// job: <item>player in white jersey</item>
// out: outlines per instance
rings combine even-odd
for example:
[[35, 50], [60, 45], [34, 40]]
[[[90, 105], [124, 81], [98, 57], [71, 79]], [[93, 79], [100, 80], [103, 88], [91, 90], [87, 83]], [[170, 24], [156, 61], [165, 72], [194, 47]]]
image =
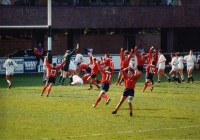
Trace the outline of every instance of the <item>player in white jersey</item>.
[[178, 83], [182, 83], [181, 82], [178, 76], [178, 66], [179, 62], [175, 54], [173, 52], [171, 55], [172, 60], [171, 60], [170, 64], [172, 68], [169, 74], [170, 75], [172, 76], [174, 82], [178, 81]]
[[48, 71], [46, 67], [46, 59], [45, 61], [46, 57], [45, 57], [43, 65], [43, 82], [45, 85], [47, 78], [48, 73], [47, 75]]
[[183, 71], [184, 67], [183, 60], [184, 62], [183, 55], [182, 57], [179, 53], [175, 54], [177, 55], [177, 58], [179, 62], [178, 67], [178, 73], [180, 74], [182, 82], [184, 82], [184, 76]]
[[84, 62], [84, 58], [82, 54], [81, 53], [80, 54], [78, 50], [76, 53], [75, 61], [74, 62], [76, 66], [76, 69], [78, 69], [78, 66], [82, 63]]
[[190, 50], [189, 55], [185, 56], [184, 55], [184, 60], [185, 60], [187, 64], [187, 68], [188, 80], [187, 82], [189, 83], [191, 79], [192, 83], [194, 80], [192, 75], [194, 68], [194, 66], [196, 62], [196, 57], [197, 56], [193, 55], [193, 50]]
[[72, 81], [71, 85], [83, 85], [83, 82], [82, 77], [81, 79], [78, 75], [74, 75], [72, 76], [73, 82]]
[[76, 66], [74, 62], [75, 61], [70, 60], [69, 68], [68, 73], [69, 78], [70, 80], [70, 84], [71, 84], [73, 80], [72, 76], [75, 74], [76, 74]]
[[166, 59], [161, 50], [158, 51], [159, 55], [158, 62], [157, 66], [158, 64], [158, 69], [157, 73], [158, 77], [158, 82], [159, 84], [161, 80], [161, 76], [163, 75], [168, 79], [169, 83], [171, 80], [167, 75], [166, 73], [165, 75], [165, 67]]
[[10, 89], [12, 84], [12, 81], [11, 81], [13, 74], [14, 76], [14, 71], [17, 67], [17, 65], [15, 61], [11, 59], [10, 54], [9, 57], [5, 62], [3, 66], [6, 70], [6, 79], [8, 84], [8, 88]]

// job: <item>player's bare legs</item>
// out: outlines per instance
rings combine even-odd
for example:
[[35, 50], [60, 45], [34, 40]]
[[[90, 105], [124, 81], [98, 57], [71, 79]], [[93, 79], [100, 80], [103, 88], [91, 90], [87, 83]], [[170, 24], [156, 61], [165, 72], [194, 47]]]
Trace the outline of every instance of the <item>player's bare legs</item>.
[[49, 85], [51, 83], [46, 82], [45, 86], [44, 86], [40, 95], [43, 96], [44, 93], [46, 89]]
[[48, 87], [48, 91], [46, 95], [48, 98], [50, 91], [51, 93], [51, 87], [55, 84], [51, 83], [50, 83]]
[[10, 89], [12, 85], [11, 79], [12, 77], [12, 75], [6, 75], [6, 80], [8, 84], [8, 88]]
[[112, 113], [112, 114], [116, 114], [118, 110], [126, 99], [128, 97], [126, 96], [121, 96], [121, 98], [115, 109]]

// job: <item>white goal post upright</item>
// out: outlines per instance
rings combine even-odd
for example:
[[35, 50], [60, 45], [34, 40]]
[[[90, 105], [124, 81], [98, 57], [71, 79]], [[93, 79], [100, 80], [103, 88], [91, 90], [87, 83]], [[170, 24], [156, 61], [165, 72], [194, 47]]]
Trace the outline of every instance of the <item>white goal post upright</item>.
[[47, 0], [48, 2], [47, 1], [48, 5], [47, 7], [49, 8], [47, 8], [48, 12], [47, 10], [48, 22], [48, 57], [49, 63], [52, 63], [52, 56], [51, 52], [52, 48], [52, 41], [51, 32], [52, 18], [52, 0]]
[[52, 0], [47, 0], [47, 20], [48, 24], [46, 25], [0, 25], [0, 29], [44, 29], [44, 28], [48, 29], [48, 53], [50, 54], [49, 57], [50, 55], [49, 59], [51, 63], [52, 61], [52, 54], [51, 56], [52, 44], [51, 30], [52, 20]]

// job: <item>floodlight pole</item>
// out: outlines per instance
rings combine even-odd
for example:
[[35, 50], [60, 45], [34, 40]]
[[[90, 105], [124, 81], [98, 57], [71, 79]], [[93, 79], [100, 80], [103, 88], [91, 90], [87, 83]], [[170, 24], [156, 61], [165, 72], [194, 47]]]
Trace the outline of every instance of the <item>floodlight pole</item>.
[[48, 22], [48, 57], [47, 55], [49, 63], [52, 63], [52, 56], [51, 52], [52, 48], [52, 41], [51, 32], [52, 18], [52, 0], [47, 0], [48, 2], [47, 1], [48, 5], [47, 12], [48, 18], [47, 16]]

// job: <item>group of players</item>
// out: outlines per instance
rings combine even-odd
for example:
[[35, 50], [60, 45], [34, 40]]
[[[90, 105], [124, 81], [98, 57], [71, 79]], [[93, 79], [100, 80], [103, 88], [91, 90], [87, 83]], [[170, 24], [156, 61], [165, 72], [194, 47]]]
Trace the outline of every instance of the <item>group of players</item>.
[[[119, 102], [114, 110], [111, 114], [116, 114], [118, 110], [121, 106], [124, 101], [128, 98], [129, 109], [131, 117], [133, 115], [132, 110], [132, 103], [134, 95], [134, 91], [137, 81], [141, 76], [145, 66], [146, 66], [145, 71], [146, 69], [145, 83], [142, 92], [144, 92], [148, 86], [152, 92], [154, 84], [153, 77], [156, 73], [158, 76], [158, 83], [160, 83], [162, 75], [166, 77], [169, 82], [173, 81], [176, 82], [181, 83], [181, 81], [184, 81], [183, 70], [183, 61], [186, 60], [187, 66], [188, 82], [193, 81], [194, 80], [192, 74], [196, 60], [195, 56], [191, 49], [189, 55], [185, 56], [184, 58], [178, 54], [171, 53], [171, 60], [170, 64], [172, 68], [169, 74], [172, 78], [172, 80], [165, 72], [165, 67], [166, 59], [161, 50], [158, 51], [152, 46], [147, 54], [138, 52], [138, 48], [136, 47], [130, 51], [121, 48], [120, 55], [120, 69], [116, 85], [120, 85], [124, 81], [125, 88]], [[48, 97], [52, 87], [55, 83], [58, 73], [61, 69], [61, 73], [58, 81], [59, 85], [64, 85], [64, 81], [68, 75], [70, 79], [70, 85], [81, 85], [85, 83], [89, 83], [89, 90], [93, 89], [92, 84], [96, 85], [96, 87], [101, 89], [98, 97], [93, 105], [94, 109], [103, 97], [106, 101], [106, 105], [109, 104], [110, 100], [106, 93], [107, 93], [111, 84], [113, 73], [114, 75], [114, 64], [112, 58], [111, 59], [107, 53], [104, 58], [98, 59], [89, 54], [90, 64], [84, 63], [82, 54], [77, 54], [75, 60], [75, 64], [72, 60], [71, 62], [71, 58], [77, 51], [78, 53], [79, 45], [78, 43], [76, 47], [73, 51], [67, 50], [64, 56], [61, 64], [57, 66], [56, 63], [50, 64], [48, 59], [46, 56], [44, 62], [47, 72], [45, 78], [46, 82], [44, 86], [40, 95], [42, 96], [47, 88], [48, 90], [46, 96]], [[11, 80], [11, 76], [14, 72], [14, 69], [16, 69], [17, 65], [12, 59], [7, 59], [3, 67], [7, 68], [6, 69], [6, 78], [10, 89], [12, 84]], [[96, 78], [99, 72], [101, 73], [101, 87], [99, 86], [99, 82]], [[80, 75], [83, 70], [85, 73], [81, 79]], [[133, 57], [131, 56], [135, 53], [134, 61], [132, 61]], [[180, 75], [182, 80], [180, 80], [178, 76], [178, 72]]]

